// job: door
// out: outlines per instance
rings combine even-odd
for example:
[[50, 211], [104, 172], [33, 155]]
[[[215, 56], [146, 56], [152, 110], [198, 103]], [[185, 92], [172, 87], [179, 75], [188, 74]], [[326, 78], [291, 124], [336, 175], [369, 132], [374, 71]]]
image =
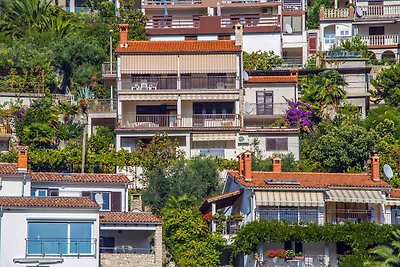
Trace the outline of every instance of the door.
[[257, 91], [256, 94], [256, 103], [257, 115], [273, 115], [273, 92], [271, 91]]

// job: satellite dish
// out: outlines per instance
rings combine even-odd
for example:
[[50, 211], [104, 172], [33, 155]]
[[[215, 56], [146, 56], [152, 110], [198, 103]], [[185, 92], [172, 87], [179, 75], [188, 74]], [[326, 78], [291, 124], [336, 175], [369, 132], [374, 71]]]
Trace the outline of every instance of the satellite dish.
[[101, 206], [102, 204], [103, 206], [104, 201], [102, 195], [103, 194], [97, 193], [95, 195], [95, 200], [97, 204]]
[[245, 71], [243, 71], [243, 79], [244, 81], [248, 81], [249, 80], [249, 76], [247, 72]]
[[393, 171], [391, 167], [387, 164], [385, 164], [383, 168], [385, 176], [390, 180], [393, 176]]
[[245, 113], [248, 114], [252, 113], [253, 110], [250, 104], [251, 103], [245, 102], [244, 109], [245, 109]]
[[285, 29], [286, 33], [291, 34], [293, 33], [293, 30], [290, 24], [285, 24]]
[[361, 7], [356, 7], [356, 14], [358, 17], [362, 17], [363, 15], [363, 9], [362, 11]]

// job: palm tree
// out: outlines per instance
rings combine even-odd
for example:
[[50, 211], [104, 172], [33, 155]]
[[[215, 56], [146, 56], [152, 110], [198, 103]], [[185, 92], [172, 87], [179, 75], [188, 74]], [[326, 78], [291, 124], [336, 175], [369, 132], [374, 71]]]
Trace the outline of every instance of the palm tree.
[[319, 109], [323, 118], [329, 118], [332, 120], [336, 117], [339, 106], [341, 101], [346, 98], [346, 92], [344, 87], [348, 84], [343, 77], [335, 70], [326, 70], [314, 76], [308, 80], [308, 83], [304, 90], [302, 100], [309, 103], [314, 103], [314, 108]]
[[389, 246], [380, 245], [370, 250], [371, 253], [377, 256], [378, 259], [374, 261], [368, 261], [364, 263], [364, 266], [369, 267], [399, 267], [400, 265], [400, 230], [397, 230], [393, 232], [393, 234], [395, 240], [391, 242], [391, 245]]
[[64, 118], [64, 122], [67, 123], [71, 121], [73, 117], [79, 114], [79, 109], [77, 105], [69, 103], [70, 102], [59, 102], [58, 107], [59, 111], [60, 111]]

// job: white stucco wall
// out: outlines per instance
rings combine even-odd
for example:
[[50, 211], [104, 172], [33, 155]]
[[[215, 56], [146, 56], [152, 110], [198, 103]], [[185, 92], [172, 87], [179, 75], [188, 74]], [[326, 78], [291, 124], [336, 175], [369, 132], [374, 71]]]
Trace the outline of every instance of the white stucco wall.
[[243, 37], [243, 50], [250, 53], [255, 52], [259, 50], [264, 51], [274, 51], [275, 54], [280, 56], [281, 54], [281, 38], [280, 33], [261, 33], [257, 34], [244, 34]]
[[[25, 258], [26, 247], [26, 243], [25, 239], [28, 237], [27, 228], [28, 219], [36, 219], [37, 220], [42, 219], [48, 221], [54, 220], [66, 222], [77, 222], [82, 221], [93, 222], [92, 237], [98, 241], [99, 237], [99, 216], [97, 210], [69, 209], [65, 209], [25, 208], [15, 210], [3, 210], [3, 215], [1, 218], [1, 235], [0, 262], [0, 266], [5, 267], [14, 267], [19, 266], [24, 267], [30, 265], [13, 263], [13, 260], [19, 258]], [[75, 267], [79, 266], [92, 267], [99, 267], [98, 250], [96, 246], [96, 256], [86, 257], [63, 257], [64, 262], [60, 264], [55, 264], [50, 266]]]
[[1, 180], [0, 192], [0, 196], [22, 196], [22, 194], [25, 196], [30, 196], [30, 186], [31, 188], [30, 178], [28, 177], [24, 186], [23, 181], [23, 175], [16, 176], [2, 175], [4, 176], [0, 176]]

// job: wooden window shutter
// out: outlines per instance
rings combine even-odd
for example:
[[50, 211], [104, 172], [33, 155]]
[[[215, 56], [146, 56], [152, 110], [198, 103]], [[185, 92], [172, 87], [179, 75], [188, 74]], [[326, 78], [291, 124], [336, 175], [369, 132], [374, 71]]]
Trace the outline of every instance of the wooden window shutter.
[[111, 211], [116, 211], [120, 212], [121, 210], [122, 195], [121, 192], [112, 192], [111, 195]]
[[82, 197], [86, 197], [91, 198], [91, 192], [89, 191], [82, 191]]

